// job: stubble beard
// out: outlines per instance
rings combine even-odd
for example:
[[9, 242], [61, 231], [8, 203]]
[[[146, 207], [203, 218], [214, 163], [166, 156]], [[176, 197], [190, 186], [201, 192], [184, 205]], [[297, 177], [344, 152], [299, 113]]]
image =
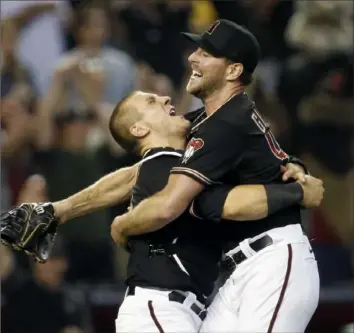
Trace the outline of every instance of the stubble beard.
[[204, 100], [208, 98], [209, 96], [213, 94], [219, 89], [220, 83], [221, 82], [216, 81], [212, 83], [213, 82], [207, 82], [202, 79], [203, 80], [194, 86], [193, 83], [190, 87], [190, 80], [188, 83], [186, 89], [188, 93], [200, 99], [204, 102]]
[[195, 97], [200, 99], [203, 100], [204, 96], [205, 98], [206, 92], [204, 88], [203, 90], [203, 82], [198, 83], [197, 85], [191, 84], [190, 85], [190, 80], [187, 85], [186, 90], [187, 92]]

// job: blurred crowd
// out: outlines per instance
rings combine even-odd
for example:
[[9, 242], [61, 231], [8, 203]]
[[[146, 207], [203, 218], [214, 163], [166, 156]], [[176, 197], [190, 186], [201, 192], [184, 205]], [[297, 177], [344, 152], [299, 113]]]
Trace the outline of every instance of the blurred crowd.
[[[322, 287], [349, 284], [353, 279], [354, 257], [354, 161], [353, 58], [353, 1], [317, 1], [243, 0], [223, 1], [115, 0], [5, 1], [1, 3], [1, 46], [0, 50], [1, 88], [1, 212], [21, 202], [55, 201], [66, 197], [88, 186], [107, 173], [136, 162], [138, 157], [127, 153], [113, 141], [108, 130], [108, 120], [115, 104], [131, 91], [138, 89], [171, 96], [178, 112], [182, 114], [201, 107], [201, 101], [188, 95], [184, 89], [190, 74], [187, 59], [193, 46], [180, 37], [180, 31], [202, 32], [218, 17], [228, 19], [245, 26], [253, 32], [260, 42], [262, 57], [249, 92], [273, 129], [284, 150], [303, 159], [313, 175], [323, 179], [326, 190], [324, 202], [320, 208], [310, 213], [304, 212], [305, 225], [312, 239], [319, 265]], [[26, 257], [1, 247], [2, 300], [6, 308], [8, 331], [17, 332], [75, 333], [83, 331], [81, 318], [73, 302], [64, 297], [62, 285], [76, 285], [119, 284], [124, 278], [127, 255], [110, 240], [109, 227], [114, 217], [127, 209], [125, 204], [79, 218], [63, 226], [51, 260], [44, 265], [34, 264]], [[18, 311], [30, 312], [29, 305], [41, 309], [42, 329], [29, 317], [18, 321]]]

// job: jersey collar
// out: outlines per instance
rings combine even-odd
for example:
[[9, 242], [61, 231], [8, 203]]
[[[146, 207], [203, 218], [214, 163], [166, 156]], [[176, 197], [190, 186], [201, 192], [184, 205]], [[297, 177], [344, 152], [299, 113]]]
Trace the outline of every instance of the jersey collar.
[[146, 158], [146, 157], [150, 156], [159, 152], [176, 152], [180, 153], [184, 151], [182, 150], [178, 150], [171, 147], [157, 147], [155, 148], [151, 148], [149, 149], [143, 154], [142, 159]]
[[219, 110], [226, 105], [231, 101], [235, 99], [237, 98], [235, 97], [247, 96], [247, 93], [245, 92], [241, 92], [243, 93], [237, 93], [233, 95], [218, 108], [211, 114], [208, 116], [204, 117], [206, 114], [205, 108], [204, 110], [195, 120], [195, 122], [199, 120], [200, 120], [195, 126], [194, 124], [190, 131], [190, 134], [196, 132], [199, 128], [202, 123], [203, 123], [213, 115]]

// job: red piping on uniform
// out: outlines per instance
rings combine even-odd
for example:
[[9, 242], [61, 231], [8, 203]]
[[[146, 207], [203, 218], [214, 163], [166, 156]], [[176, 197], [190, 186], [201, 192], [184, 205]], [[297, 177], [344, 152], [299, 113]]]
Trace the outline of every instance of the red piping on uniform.
[[148, 300], [148, 306], [151, 317], [153, 320], [160, 333], [164, 333], [164, 331], [155, 314], [154, 308], [153, 307], [151, 299], [149, 302]]
[[287, 268], [284, 281], [283, 284], [278, 301], [273, 314], [267, 333], [271, 333], [274, 327], [275, 322], [279, 312], [281, 305], [283, 301], [286, 289], [288, 285], [290, 275], [292, 266], [292, 248], [291, 244], [287, 244], [288, 250], [288, 259]]

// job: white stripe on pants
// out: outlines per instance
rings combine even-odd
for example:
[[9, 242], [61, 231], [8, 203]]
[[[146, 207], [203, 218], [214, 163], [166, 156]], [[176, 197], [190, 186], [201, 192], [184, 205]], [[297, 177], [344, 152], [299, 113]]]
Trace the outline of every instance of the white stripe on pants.
[[164, 291], [153, 289], [135, 287], [135, 295], [127, 296], [120, 307], [116, 321], [116, 333], [161, 333], [165, 332], [172, 333], [195, 333], [199, 331], [202, 321], [190, 308], [191, 304], [197, 299], [194, 294], [190, 293], [183, 304], [169, 300], [168, 295], [171, 291]]

